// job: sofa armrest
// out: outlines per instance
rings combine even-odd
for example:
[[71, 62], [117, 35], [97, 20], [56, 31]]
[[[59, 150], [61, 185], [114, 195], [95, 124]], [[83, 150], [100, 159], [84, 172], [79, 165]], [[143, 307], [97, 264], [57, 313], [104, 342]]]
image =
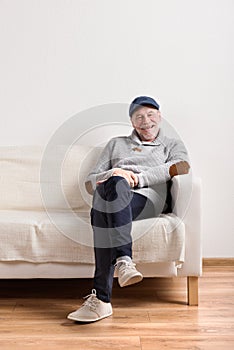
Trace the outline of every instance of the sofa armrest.
[[185, 225], [185, 261], [181, 269], [178, 269], [178, 275], [185, 276], [200, 276], [202, 272], [202, 255], [201, 232], [201, 217], [202, 213], [201, 206], [201, 178], [193, 177], [191, 173], [186, 175], [175, 176], [172, 180], [171, 194], [172, 196], [172, 209], [174, 214], [181, 218]]

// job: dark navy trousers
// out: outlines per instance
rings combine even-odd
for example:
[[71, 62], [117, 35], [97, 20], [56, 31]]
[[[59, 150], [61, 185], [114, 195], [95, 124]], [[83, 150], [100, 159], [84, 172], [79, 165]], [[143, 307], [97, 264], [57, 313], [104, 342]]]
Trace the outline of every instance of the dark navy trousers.
[[120, 176], [113, 176], [96, 187], [93, 198], [93, 205], [91, 211], [91, 220], [94, 236], [94, 247], [96, 268], [94, 278], [94, 289], [96, 289], [97, 297], [104, 302], [110, 302], [112, 290], [114, 271], [114, 265], [118, 257], [127, 256], [132, 257], [132, 240], [131, 235], [132, 221], [155, 216], [154, 204], [146, 197], [132, 191], [126, 179]]

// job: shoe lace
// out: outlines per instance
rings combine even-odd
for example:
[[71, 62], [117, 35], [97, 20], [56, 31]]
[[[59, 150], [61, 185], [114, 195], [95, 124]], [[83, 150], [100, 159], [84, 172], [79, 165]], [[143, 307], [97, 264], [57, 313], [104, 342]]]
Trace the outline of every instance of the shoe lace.
[[120, 273], [123, 270], [127, 269], [125, 268], [131, 269], [135, 269], [136, 264], [132, 262], [128, 261], [120, 261], [115, 264], [115, 265], [119, 271]]
[[87, 306], [91, 309], [89, 310], [96, 310], [97, 306], [99, 303], [99, 301], [96, 295], [96, 290], [94, 289], [93, 288], [91, 294], [88, 295], [83, 298], [84, 299], [88, 299], [81, 305], [83, 306]]

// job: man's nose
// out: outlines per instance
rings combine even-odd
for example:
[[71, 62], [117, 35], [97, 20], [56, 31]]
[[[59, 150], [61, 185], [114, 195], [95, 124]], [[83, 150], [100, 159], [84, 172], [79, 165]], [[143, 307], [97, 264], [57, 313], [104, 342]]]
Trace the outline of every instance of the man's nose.
[[145, 123], [149, 122], [150, 121], [150, 117], [147, 115], [143, 115], [143, 117], [142, 122]]

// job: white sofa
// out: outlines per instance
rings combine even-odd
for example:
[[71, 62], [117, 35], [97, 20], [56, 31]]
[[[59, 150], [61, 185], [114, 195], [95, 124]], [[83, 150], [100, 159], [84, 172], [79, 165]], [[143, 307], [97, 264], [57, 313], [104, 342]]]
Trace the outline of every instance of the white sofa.
[[[52, 150], [48, 151], [41, 146], [0, 146], [0, 278], [89, 278], [93, 276], [94, 270], [94, 260], [92, 244], [92, 231], [89, 219], [89, 214], [92, 197], [85, 191], [84, 179], [99, 155], [101, 149], [90, 146], [75, 145], [68, 150], [68, 146], [57, 146]], [[201, 181], [190, 174], [174, 177], [171, 190], [173, 201], [173, 213], [156, 218], [133, 222], [133, 249], [134, 259], [139, 269], [145, 277], [172, 276], [187, 277], [188, 285], [188, 305], [198, 305], [198, 278], [202, 272], [201, 237]]]

